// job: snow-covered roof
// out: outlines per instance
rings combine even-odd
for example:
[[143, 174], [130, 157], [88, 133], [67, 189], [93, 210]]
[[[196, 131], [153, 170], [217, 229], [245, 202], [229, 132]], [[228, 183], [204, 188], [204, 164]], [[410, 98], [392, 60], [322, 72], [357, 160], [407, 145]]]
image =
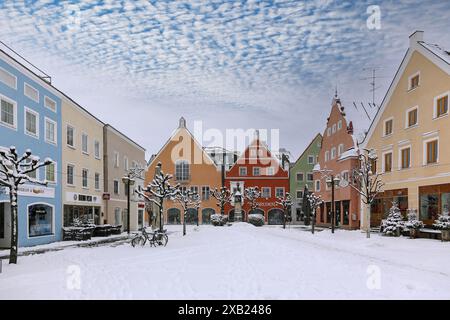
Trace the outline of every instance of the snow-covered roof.
[[350, 149], [342, 153], [338, 160], [343, 160], [352, 157], [358, 157], [358, 153], [357, 149], [353, 148]]
[[438, 45], [436, 44], [432, 44], [424, 42], [419, 42], [421, 45], [446, 62], [449, 64], [450, 64], [450, 52], [442, 48]]

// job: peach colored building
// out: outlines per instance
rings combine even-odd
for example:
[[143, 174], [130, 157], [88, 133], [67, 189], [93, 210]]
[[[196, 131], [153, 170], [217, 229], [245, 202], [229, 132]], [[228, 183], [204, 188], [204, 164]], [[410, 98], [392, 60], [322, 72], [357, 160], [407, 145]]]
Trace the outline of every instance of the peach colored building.
[[314, 193], [321, 196], [324, 202], [316, 214], [316, 221], [317, 225], [330, 226], [332, 221], [332, 190], [326, 183], [327, 177], [332, 175], [341, 181], [335, 188], [334, 201], [335, 199], [335, 226], [341, 227], [345, 229], [358, 229], [360, 226], [360, 197], [357, 191], [352, 188], [348, 183], [349, 179], [354, 169], [358, 167], [358, 152], [354, 145], [364, 137], [363, 133], [358, 134], [355, 131], [353, 122], [347, 120], [346, 113], [340, 100], [336, 95], [333, 99], [330, 115], [329, 115], [323, 135], [321, 147], [318, 158], [318, 163], [314, 168], [313, 172], [314, 184]]
[[[193, 209], [188, 212], [187, 219], [187, 223], [197, 223], [197, 218], [199, 223], [209, 224], [211, 215], [218, 211], [215, 199], [210, 196], [210, 191], [214, 189], [222, 187], [221, 171], [220, 167], [216, 166], [212, 158], [204, 151], [202, 147], [187, 128], [185, 118], [179, 119], [179, 126], [157, 154], [151, 159], [148, 165], [145, 181], [145, 185], [149, 184], [154, 177], [157, 164], [162, 163], [162, 172], [172, 175], [171, 185], [176, 185], [178, 182], [183, 189], [197, 191], [201, 197], [202, 201], [198, 213]], [[181, 206], [177, 203], [168, 199], [164, 204], [164, 223], [169, 224], [177, 224], [182, 223], [182, 213]], [[149, 212], [146, 219], [157, 214], [153, 212]]]

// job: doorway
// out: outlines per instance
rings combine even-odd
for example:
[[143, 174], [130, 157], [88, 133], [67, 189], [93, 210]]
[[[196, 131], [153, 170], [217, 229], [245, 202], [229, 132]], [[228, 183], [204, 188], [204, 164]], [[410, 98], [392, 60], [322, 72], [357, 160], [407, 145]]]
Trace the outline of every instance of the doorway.
[[11, 218], [10, 207], [9, 202], [1, 202], [0, 205], [0, 247], [5, 248], [9, 248], [10, 246], [11, 230]]

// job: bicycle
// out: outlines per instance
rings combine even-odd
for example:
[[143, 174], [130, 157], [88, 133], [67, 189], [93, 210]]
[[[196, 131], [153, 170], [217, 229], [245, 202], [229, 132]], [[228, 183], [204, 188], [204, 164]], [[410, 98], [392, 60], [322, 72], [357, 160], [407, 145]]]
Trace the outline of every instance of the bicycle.
[[145, 246], [146, 242], [148, 241], [150, 245], [156, 247], [157, 245], [162, 246], [166, 246], [168, 242], [168, 237], [166, 231], [167, 230], [159, 231], [161, 230], [157, 230], [154, 232], [147, 232], [145, 228], [140, 229], [143, 232], [132, 239], [131, 244], [134, 248], [137, 245], [141, 246]]

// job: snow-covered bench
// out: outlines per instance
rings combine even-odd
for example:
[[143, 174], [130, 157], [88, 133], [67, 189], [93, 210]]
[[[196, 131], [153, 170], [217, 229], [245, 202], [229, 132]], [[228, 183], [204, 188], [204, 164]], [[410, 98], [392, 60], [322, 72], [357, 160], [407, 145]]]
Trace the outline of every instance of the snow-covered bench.
[[441, 231], [439, 230], [432, 229], [426, 228], [422, 228], [418, 230], [420, 231], [420, 236], [426, 238], [439, 239], [440, 234], [441, 236]]

